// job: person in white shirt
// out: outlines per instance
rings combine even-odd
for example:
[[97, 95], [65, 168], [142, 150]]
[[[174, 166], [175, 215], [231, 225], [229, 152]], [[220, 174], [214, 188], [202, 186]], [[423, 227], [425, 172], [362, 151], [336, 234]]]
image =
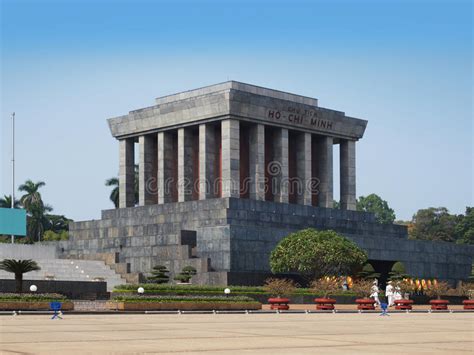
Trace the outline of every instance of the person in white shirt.
[[398, 284], [396, 284], [394, 288], [393, 299], [394, 301], [401, 300], [403, 298], [401, 292], [401, 290]]
[[376, 303], [377, 306], [380, 306], [380, 302], [378, 292], [379, 294], [378, 281], [376, 280], [375, 279], [371, 288], [371, 292], [370, 297], [374, 299]]
[[394, 289], [392, 285], [392, 281], [388, 281], [385, 292], [385, 296], [387, 297], [388, 301], [388, 306], [390, 307], [394, 305]]

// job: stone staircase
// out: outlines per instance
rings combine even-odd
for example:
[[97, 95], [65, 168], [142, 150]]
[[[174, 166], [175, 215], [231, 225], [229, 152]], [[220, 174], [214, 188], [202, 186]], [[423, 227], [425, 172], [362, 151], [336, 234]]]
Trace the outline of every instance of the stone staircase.
[[[107, 284], [107, 291], [112, 291], [115, 286], [121, 284], [125, 284], [126, 280], [112, 268], [106, 265], [104, 261], [90, 260], [53, 259], [35, 259], [41, 270], [27, 273], [23, 275], [24, 280], [43, 280], [72, 281], [105, 281]], [[0, 270], [0, 279], [14, 279], [14, 274]]]

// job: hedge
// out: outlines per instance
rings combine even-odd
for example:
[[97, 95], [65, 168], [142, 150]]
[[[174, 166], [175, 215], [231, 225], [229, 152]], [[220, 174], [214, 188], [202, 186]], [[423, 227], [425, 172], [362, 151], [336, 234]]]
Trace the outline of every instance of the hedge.
[[0, 301], [30, 302], [51, 302], [58, 301], [62, 302], [68, 299], [62, 294], [50, 293], [41, 293], [37, 294], [29, 293], [21, 293], [23, 294], [15, 293], [0, 293]]
[[120, 302], [155, 302], [159, 303], [174, 302], [192, 302], [196, 303], [211, 302], [217, 302], [228, 303], [232, 302], [245, 303], [257, 303], [254, 299], [248, 297], [242, 296], [227, 297], [199, 296], [138, 296], [134, 295], [126, 296], [119, 295], [121, 296], [114, 296], [112, 300]]
[[[263, 287], [249, 286], [209, 286], [187, 285], [155, 284], [150, 283], [152, 284], [131, 284], [119, 285], [114, 288], [114, 293], [136, 293], [138, 288], [140, 287], [144, 288], [145, 294], [162, 294], [185, 295], [222, 295], [225, 288], [229, 288], [232, 295], [264, 295], [268, 294]], [[324, 292], [314, 292], [310, 289], [306, 288], [297, 288], [294, 295], [322, 296]], [[337, 296], [356, 296], [352, 291], [342, 291], [330, 295]]]

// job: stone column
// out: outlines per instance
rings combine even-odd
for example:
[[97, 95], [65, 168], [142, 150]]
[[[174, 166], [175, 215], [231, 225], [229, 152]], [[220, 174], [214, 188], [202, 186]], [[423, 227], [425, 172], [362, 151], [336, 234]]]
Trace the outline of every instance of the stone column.
[[157, 137], [158, 151], [157, 153], [158, 157], [158, 203], [160, 204], [172, 202], [173, 192], [175, 182], [173, 179], [173, 158], [174, 154], [173, 149], [173, 135], [169, 132], [159, 132]]
[[320, 207], [333, 208], [333, 137], [324, 136], [319, 138], [318, 139], [318, 154], [317, 158], [318, 170], [318, 177], [320, 181], [319, 185], [318, 206]]
[[239, 121], [234, 119], [226, 119], [221, 122], [222, 157], [221, 159], [222, 181], [222, 197], [240, 197], [240, 165], [239, 161], [240, 155], [240, 142]]
[[341, 202], [340, 200], [341, 209], [350, 210], [356, 210], [356, 152], [355, 141], [345, 140], [341, 140], [340, 147], [340, 190]]
[[141, 206], [153, 204], [157, 203], [157, 155], [156, 151], [157, 143], [155, 135], [144, 135], [139, 137], [139, 205]]
[[217, 175], [215, 169], [217, 156], [215, 130], [214, 126], [207, 124], [201, 124], [199, 127], [199, 199], [202, 200], [212, 198], [216, 196], [216, 188], [215, 190]]
[[304, 132], [299, 134], [296, 146], [297, 153], [297, 171], [298, 181], [297, 188], [298, 186], [297, 197], [297, 203], [304, 205], [311, 205], [312, 199], [311, 188], [311, 180], [312, 176], [311, 165], [311, 155], [312, 151], [311, 146], [311, 133]]
[[288, 154], [288, 129], [282, 128], [280, 129], [275, 129], [274, 140], [274, 162], [270, 162], [274, 166], [267, 167], [271, 172], [271, 174], [276, 174], [271, 178], [275, 178], [276, 186], [274, 187], [275, 191], [274, 200], [276, 202], [289, 203], [289, 195], [288, 191], [289, 177]]
[[193, 172], [192, 149], [193, 139], [190, 129], [184, 128], [180, 128], [178, 131], [178, 202], [180, 202], [192, 200], [192, 189], [194, 188], [193, 183]]
[[127, 138], [119, 141], [119, 150], [120, 154], [119, 163], [119, 208], [132, 207], [135, 205], [134, 172], [134, 138]]
[[255, 124], [250, 128], [249, 147], [249, 166], [250, 188], [250, 199], [259, 200], [265, 200], [265, 134], [264, 125], [260, 124]]

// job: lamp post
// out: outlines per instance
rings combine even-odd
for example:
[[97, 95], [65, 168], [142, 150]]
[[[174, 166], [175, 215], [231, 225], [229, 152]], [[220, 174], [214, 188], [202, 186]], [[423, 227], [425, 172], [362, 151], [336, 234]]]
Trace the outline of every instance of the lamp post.
[[[11, 116], [12, 120], [12, 172], [12, 185], [11, 202], [11, 206], [12, 210], [14, 208], [15, 200], [15, 113], [13, 112]], [[14, 244], [14, 236], [12, 233], [11, 238], [11, 243]]]
[[34, 285], [31, 285], [29, 289], [30, 289], [30, 292], [36, 292], [37, 290], [37, 286], [33, 284]]
[[224, 291], [225, 296], [228, 297], [229, 297], [229, 296], [231, 292], [232, 291], [228, 288], [227, 287]]

